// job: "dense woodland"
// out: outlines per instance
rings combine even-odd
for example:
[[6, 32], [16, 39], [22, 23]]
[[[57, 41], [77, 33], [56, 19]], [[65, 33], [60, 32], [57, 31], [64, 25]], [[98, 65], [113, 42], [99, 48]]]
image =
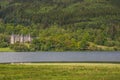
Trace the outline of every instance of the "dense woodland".
[[[99, 50], [120, 50], [120, 0], [0, 0], [0, 48], [4, 48], [8, 47], [16, 51], [73, 51], [90, 50], [94, 50], [92, 51]], [[15, 44], [11, 45], [10, 42], [10, 36], [12, 33], [17, 34], [28, 34], [30, 33], [33, 38], [32, 42], [28, 43], [22, 44], [18, 42]]]

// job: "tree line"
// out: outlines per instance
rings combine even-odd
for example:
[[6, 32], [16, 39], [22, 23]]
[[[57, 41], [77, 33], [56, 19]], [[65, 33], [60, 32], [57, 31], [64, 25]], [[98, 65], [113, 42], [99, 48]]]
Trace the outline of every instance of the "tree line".
[[[1, 1], [0, 2], [0, 47], [11, 47], [9, 48], [14, 49], [17, 51], [67, 51], [94, 50], [103, 50], [103, 48], [98, 45], [104, 46], [111, 50], [120, 50], [120, 17], [119, 0], [9, 0], [3, 1], [5, 0]], [[30, 33], [34, 40], [30, 43], [20, 44], [19, 42], [13, 45], [10, 44], [10, 36], [12, 33], [17, 34], [28, 34]]]

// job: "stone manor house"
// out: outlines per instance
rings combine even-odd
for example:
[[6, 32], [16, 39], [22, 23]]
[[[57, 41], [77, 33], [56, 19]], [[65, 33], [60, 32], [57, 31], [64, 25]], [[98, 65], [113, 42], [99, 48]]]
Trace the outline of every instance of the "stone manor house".
[[10, 43], [13, 44], [17, 42], [21, 43], [30, 42], [32, 41], [32, 39], [30, 35], [31, 34], [25, 35], [20, 34], [22, 35], [17, 34], [19, 35], [12, 34], [10, 38]]

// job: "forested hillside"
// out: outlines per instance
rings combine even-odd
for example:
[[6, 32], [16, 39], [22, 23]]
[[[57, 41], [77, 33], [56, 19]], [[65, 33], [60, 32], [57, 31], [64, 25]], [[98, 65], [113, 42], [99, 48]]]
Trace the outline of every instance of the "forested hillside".
[[[120, 1], [118, 0], [0, 0], [0, 47], [2, 48], [9, 47], [14, 50], [19, 51], [71, 51], [92, 50], [120, 50]], [[32, 42], [23, 44], [19, 43], [19, 42], [13, 45], [10, 44], [10, 36], [12, 33], [17, 34], [28, 34], [30, 33], [33, 38], [34, 38]]]

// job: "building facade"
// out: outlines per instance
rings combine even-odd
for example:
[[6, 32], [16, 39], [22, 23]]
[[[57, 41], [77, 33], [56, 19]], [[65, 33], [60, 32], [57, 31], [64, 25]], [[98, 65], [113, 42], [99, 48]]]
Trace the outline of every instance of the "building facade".
[[31, 36], [29, 35], [31, 34], [27, 35], [24, 35], [20, 34], [22, 35], [17, 34], [19, 35], [12, 34], [11, 36], [10, 43], [13, 44], [17, 42], [22, 43], [31, 42], [32, 40]]

